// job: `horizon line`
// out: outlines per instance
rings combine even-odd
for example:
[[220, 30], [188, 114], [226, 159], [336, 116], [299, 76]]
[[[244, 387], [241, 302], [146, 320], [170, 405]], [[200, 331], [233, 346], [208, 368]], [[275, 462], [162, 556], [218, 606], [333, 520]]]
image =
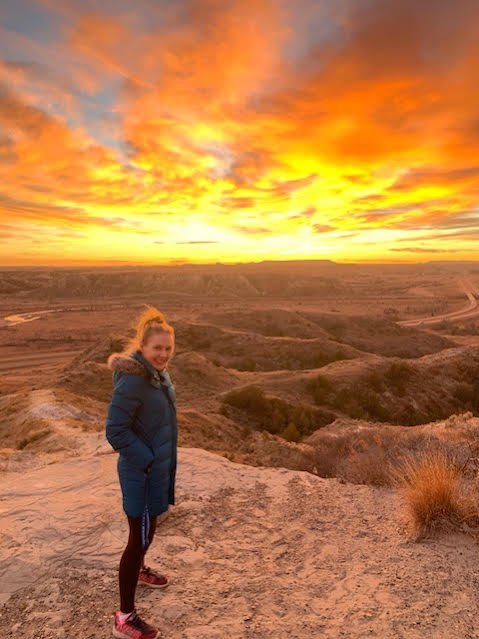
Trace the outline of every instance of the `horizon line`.
[[240, 266], [268, 264], [301, 263], [310, 263], [314, 262], [319, 263], [337, 265], [395, 265], [399, 266], [404, 265], [423, 265], [439, 263], [452, 264], [479, 264], [479, 260], [470, 259], [456, 260], [443, 259], [422, 261], [399, 261], [365, 260], [341, 261], [320, 258], [316, 259], [268, 259], [257, 261], [219, 262], [199, 262], [185, 261], [158, 263], [145, 263], [124, 261], [110, 262], [97, 262], [93, 263], [83, 262], [79, 263], [75, 262], [64, 264], [12, 264], [0, 265], [0, 269], [47, 269], [90, 268], [112, 268], [139, 267], [143, 268], [166, 267], [199, 266]]

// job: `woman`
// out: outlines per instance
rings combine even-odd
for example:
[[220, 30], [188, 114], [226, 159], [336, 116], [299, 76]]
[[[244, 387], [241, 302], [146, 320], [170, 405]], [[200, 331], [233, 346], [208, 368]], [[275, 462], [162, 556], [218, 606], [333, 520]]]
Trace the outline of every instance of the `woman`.
[[167, 323], [163, 314], [153, 307], [148, 307], [138, 320], [136, 327], [136, 336], [124, 352], [112, 354], [108, 359], [108, 365], [113, 371], [114, 388], [106, 423], [106, 437], [113, 448], [119, 452], [118, 471], [123, 499], [123, 509], [128, 518], [129, 538], [121, 558], [119, 569], [120, 611], [116, 612], [112, 636], [124, 639], [154, 639], [160, 635], [158, 629], [145, 622], [137, 615], [135, 607], [135, 594], [137, 583], [159, 588], [167, 586], [169, 580], [144, 565], [144, 555], [154, 536], [158, 516], [167, 511], [169, 504], [174, 504], [177, 451], [176, 397], [174, 388], [166, 368], [174, 350], [174, 329]]

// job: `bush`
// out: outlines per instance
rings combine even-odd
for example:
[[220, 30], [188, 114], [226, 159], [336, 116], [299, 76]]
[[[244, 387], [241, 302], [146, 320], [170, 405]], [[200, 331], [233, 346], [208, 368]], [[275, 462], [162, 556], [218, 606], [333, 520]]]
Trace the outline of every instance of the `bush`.
[[256, 360], [250, 357], [240, 357], [240, 358], [231, 362], [233, 368], [243, 371], [254, 371], [258, 368]]
[[392, 436], [375, 429], [362, 431], [353, 430], [336, 433], [330, 432], [320, 433], [313, 445], [315, 466], [317, 474], [322, 477], [336, 477], [355, 484], [362, 484], [378, 486], [392, 486], [391, 470], [394, 459], [399, 447], [402, 443], [399, 437]]
[[319, 405], [326, 403], [334, 396], [334, 389], [333, 385], [328, 378], [321, 375], [317, 375], [316, 377], [308, 381], [307, 388], [312, 395], [315, 403]]
[[[403, 467], [404, 460], [423, 456], [426, 450], [431, 454], [443, 454], [455, 468], [461, 468], [462, 476], [474, 479], [477, 475], [476, 458], [479, 465], [479, 438], [476, 427], [468, 427], [464, 417], [458, 416], [449, 428], [451, 433], [447, 439], [435, 436], [421, 428], [404, 428], [396, 426], [372, 425], [360, 427], [352, 426], [335, 430], [330, 427], [315, 434], [311, 444], [314, 450], [315, 465], [317, 474], [323, 477], [337, 477], [352, 483], [391, 486], [397, 485], [397, 471]], [[404, 475], [404, 470], [399, 470], [399, 476]]]
[[299, 442], [301, 439], [301, 435], [296, 426], [293, 422], [289, 422], [288, 426], [282, 431], [281, 436], [286, 440], [290, 442]]
[[230, 416], [227, 406], [230, 406], [239, 410], [244, 414], [238, 416], [240, 421], [246, 420], [253, 421], [255, 428], [279, 435], [286, 431], [292, 422], [301, 438], [314, 432], [319, 428], [333, 421], [335, 417], [332, 413], [319, 409], [312, 409], [301, 406], [293, 406], [287, 402], [278, 398], [267, 398], [263, 390], [255, 386], [249, 386], [239, 390], [229, 392], [224, 398], [221, 413]]
[[262, 389], [254, 385], [250, 385], [242, 389], [231, 391], [225, 396], [224, 401], [234, 407], [256, 414], [263, 414], [268, 412], [269, 408], [269, 404]]
[[[367, 372], [357, 378], [332, 381], [323, 375], [319, 375], [307, 382], [306, 388], [311, 395], [315, 404], [334, 409], [353, 418], [411, 426], [447, 418], [455, 412], [469, 410], [479, 415], [479, 372], [476, 363], [459, 365], [454, 378], [455, 382], [453, 390], [449, 390], [447, 383], [441, 376], [443, 370], [429, 371], [427, 379], [422, 379], [419, 386], [419, 373], [408, 363], [395, 361], [382, 368]], [[418, 393], [416, 389], [426, 386], [427, 381], [431, 392]]]
[[372, 377], [373, 383], [367, 378], [364, 380], [358, 380], [346, 387], [338, 389], [326, 378], [320, 375], [315, 378], [308, 383], [308, 389], [311, 393], [316, 404], [330, 406], [339, 410], [347, 414], [351, 417], [359, 419], [366, 419], [387, 421], [389, 417], [389, 413], [382, 398], [375, 389], [379, 383], [377, 374], [374, 373], [367, 377]]
[[474, 401], [475, 395], [473, 387], [465, 382], [461, 382], [454, 388], [453, 393], [453, 397], [464, 405], [468, 406]]
[[398, 483], [404, 493], [409, 516], [414, 527], [419, 536], [426, 534], [437, 527], [456, 523], [463, 516], [463, 509], [460, 496], [460, 470], [441, 451], [423, 453], [420, 457], [411, 460], [406, 458], [395, 474]]
[[406, 363], [402, 362], [393, 362], [385, 372], [384, 377], [386, 384], [393, 386], [396, 389], [404, 393], [405, 387], [408, 381], [410, 381], [414, 374], [414, 369]]

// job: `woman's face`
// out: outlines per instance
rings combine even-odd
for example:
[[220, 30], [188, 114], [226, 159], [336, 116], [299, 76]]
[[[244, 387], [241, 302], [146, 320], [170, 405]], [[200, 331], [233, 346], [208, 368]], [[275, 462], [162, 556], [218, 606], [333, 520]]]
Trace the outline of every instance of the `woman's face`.
[[159, 333], [154, 333], [149, 337], [147, 342], [142, 344], [140, 351], [145, 359], [155, 368], [159, 370], [166, 368], [168, 362], [172, 356], [174, 347], [172, 334], [165, 332], [161, 332]]

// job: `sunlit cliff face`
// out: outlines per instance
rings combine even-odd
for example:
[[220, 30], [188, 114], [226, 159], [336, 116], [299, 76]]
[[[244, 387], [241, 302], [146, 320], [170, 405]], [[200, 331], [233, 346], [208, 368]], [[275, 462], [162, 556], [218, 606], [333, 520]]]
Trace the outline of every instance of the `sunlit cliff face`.
[[133, 13], [127, 2], [107, 0], [100, 7], [77, 0], [57, 4], [51, 0], [19, 0], [2, 7], [0, 34], [0, 212], [1, 264], [169, 263], [312, 258], [384, 261], [477, 258], [479, 179], [478, 73], [479, 61], [479, 4], [474, 0], [419, 2], [415, 0], [342, 0], [334, 3], [309, 0], [238, 0], [232, 3], [215, 0], [140, 0]]
[[173, 355], [174, 347], [173, 337], [170, 333], [162, 332], [160, 333], [153, 333], [144, 344], [143, 342], [140, 349], [142, 356], [157, 370], [166, 370], [168, 363]]

